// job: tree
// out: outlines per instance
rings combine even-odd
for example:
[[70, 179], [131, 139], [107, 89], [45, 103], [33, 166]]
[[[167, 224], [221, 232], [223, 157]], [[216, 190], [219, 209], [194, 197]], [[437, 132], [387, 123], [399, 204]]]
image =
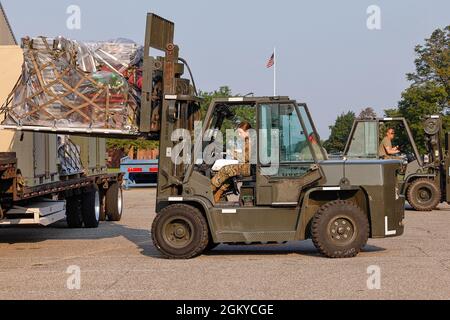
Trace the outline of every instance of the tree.
[[[429, 115], [438, 114], [443, 115], [443, 124], [444, 130], [450, 130], [450, 124], [449, 114], [450, 84], [450, 25], [442, 29], [438, 29], [433, 32], [430, 38], [425, 40], [425, 44], [416, 46], [415, 50], [417, 57], [415, 60], [415, 72], [407, 74], [407, 79], [413, 83], [402, 94], [402, 98], [398, 105], [398, 109], [393, 109], [385, 110], [386, 115], [390, 117], [396, 116], [406, 118], [412, 131], [414, 137], [419, 149], [422, 154], [425, 150], [423, 127], [422, 123], [425, 115]], [[403, 139], [402, 143], [407, 143], [405, 134]]]
[[358, 116], [358, 119], [362, 119], [360, 120], [367, 119], [372, 119], [377, 117], [377, 115], [373, 108], [372, 107], [368, 107], [364, 109], [363, 109]]
[[[226, 119], [222, 127], [222, 130], [224, 134], [227, 129], [235, 129], [237, 123], [243, 121], [248, 121], [254, 128], [256, 124], [256, 112], [255, 108], [250, 108], [247, 106], [237, 106], [233, 107], [234, 119]], [[213, 99], [218, 98], [226, 98], [236, 96], [242, 96], [240, 95], [234, 95], [231, 89], [227, 86], [223, 86], [218, 89], [212, 92], [208, 92], [200, 91], [200, 95], [203, 100], [201, 106], [202, 119], [204, 119], [207, 111]]]
[[438, 29], [433, 32], [430, 38], [425, 40], [425, 45], [420, 45], [416, 46], [415, 50], [417, 57], [415, 61], [416, 73], [407, 73], [407, 79], [413, 82], [413, 86], [425, 85], [431, 82], [444, 89], [449, 97], [450, 93], [450, 25], [442, 29]]
[[156, 149], [160, 146], [158, 141], [154, 141], [143, 139], [130, 140], [118, 139], [107, 139], [107, 148], [109, 149], [118, 150], [122, 151], [127, 154], [132, 150], [136, 152], [139, 150], [149, 150]]
[[331, 134], [328, 140], [324, 144], [324, 148], [330, 153], [342, 152], [344, 150], [348, 137], [350, 134], [353, 123], [355, 119], [355, 114], [352, 110], [346, 113], [343, 113], [339, 116], [337, 118], [334, 125], [330, 126]]
[[218, 98], [224, 98], [233, 97], [231, 89], [227, 86], [223, 86], [219, 88], [219, 89], [212, 92], [201, 91], [200, 90], [199, 95], [203, 100], [201, 104], [202, 120], [206, 115], [206, 113], [213, 99]]

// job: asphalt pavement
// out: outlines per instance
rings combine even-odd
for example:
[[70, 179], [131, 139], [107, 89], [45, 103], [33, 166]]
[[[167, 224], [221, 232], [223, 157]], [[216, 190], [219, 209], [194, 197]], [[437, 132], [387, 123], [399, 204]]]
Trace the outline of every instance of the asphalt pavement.
[[155, 189], [135, 189], [125, 192], [125, 210], [123, 219], [120, 223], [103, 222], [98, 229], [67, 229], [64, 222], [46, 228], [34, 227], [0, 229], [0, 299], [227, 299], [446, 299], [450, 299], [450, 206], [443, 206], [434, 212], [424, 213], [407, 210], [406, 215], [406, 233], [399, 238], [370, 240], [364, 251], [356, 258], [340, 260], [328, 259], [319, 255], [311, 241], [295, 242], [282, 245], [250, 246], [232, 246], [222, 245], [213, 251], [195, 259], [186, 261], [175, 261], [163, 259], [152, 244], [150, 230], [154, 215]]

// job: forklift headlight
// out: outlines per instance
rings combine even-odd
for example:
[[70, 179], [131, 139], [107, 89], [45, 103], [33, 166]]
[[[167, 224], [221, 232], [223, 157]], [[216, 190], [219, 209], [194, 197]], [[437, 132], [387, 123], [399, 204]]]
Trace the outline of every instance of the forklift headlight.
[[429, 156], [428, 155], [424, 155], [423, 162], [427, 164], [428, 162], [429, 164]]

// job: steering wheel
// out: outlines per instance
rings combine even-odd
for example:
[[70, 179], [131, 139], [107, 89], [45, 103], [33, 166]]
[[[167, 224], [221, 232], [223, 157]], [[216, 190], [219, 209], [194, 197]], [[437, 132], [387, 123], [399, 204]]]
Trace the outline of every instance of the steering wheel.
[[411, 152], [406, 154], [406, 158], [408, 162], [409, 163], [414, 161], [417, 160], [415, 154]]

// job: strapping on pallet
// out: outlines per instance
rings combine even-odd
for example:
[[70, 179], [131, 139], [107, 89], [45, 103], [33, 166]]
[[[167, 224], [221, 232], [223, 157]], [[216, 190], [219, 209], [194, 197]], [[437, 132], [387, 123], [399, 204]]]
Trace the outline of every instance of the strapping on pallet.
[[4, 126], [25, 126], [48, 127], [57, 129], [66, 128], [93, 130], [117, 130], [130, 133], [138, 132], [138, 110], [140, 102], [140, 93], [138, 87], [129, 83], [122, 73], [130, 68], [132, 59], [136, 59], [139, 51], [136, 45], [128, 44], [85, 44], [63, 38], [52, 39], [43, 37], [33, 39], [27, 38], [22, 39], [24, 58], [22, 75], [0, 111], [5, 114]]

